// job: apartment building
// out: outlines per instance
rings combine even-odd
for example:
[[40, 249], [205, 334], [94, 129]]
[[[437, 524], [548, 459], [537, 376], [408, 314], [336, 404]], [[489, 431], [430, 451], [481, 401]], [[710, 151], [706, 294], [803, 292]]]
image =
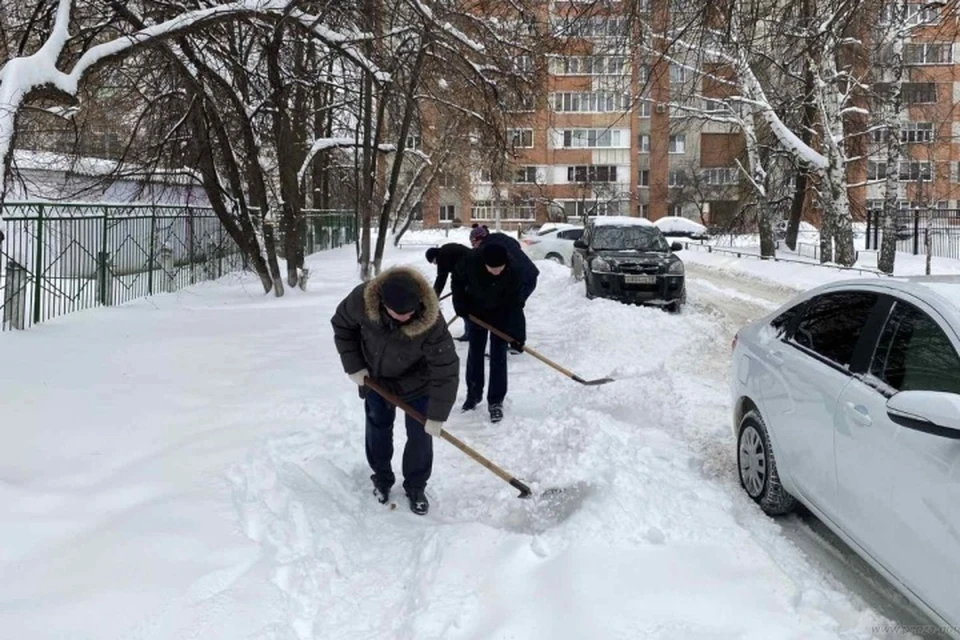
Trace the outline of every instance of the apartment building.
[[[425, 225], [498, 221], [507, 228], [590, 215], [630, 215], [656, 219], [666, 216], [682, 216], [720, 227], [732, 222], [750, 191], [738, 167], [738, 159], [745, 162], [743, 134], [736, 127], [708, 120], [727, 88], [683, 64], [669, 63], [650, 53], [624, 49], [626, 21], [614, 13], [573, 23], [563, 21], [562, 4], [551, 3], [553, 13], [544, 16], [570, 45], [569, 51], [540, 62], [546, 69], [544, 94], [509, 116], [514, 127], [507, 132], [515, 153], [515, 169], [509, 179], [493, 185], [489, 171], [476, 166], [468, 183], [442, 183], [425, 196], [423, 215]], [[960, 98], [960, 76], [955, 42], [957, 24], [943, 19], [937, 7], [911, 4], [909, 17], [917, 26], [905, 48], [906, 80], [903, 91], [904, 159], [900, 166], [903, 209], [927, 202], [944, 209], [960, 208], [960, 156], [954, 142], [960, 132], [960, 119], [953, 113]], [[851, 189], [851, 206], [856, 219], [882, 203], [885, 149], [881, 132], [870, 132], [866, 161], [857, 162], [849, 182], [864, 185]], [[807, 207], [811, 221], [819, 217], [811, 197]]]
[[[899, 178], [898, 207], [904, 211], [929, 208], [947, 211], [954, 217], [960, 207], [960, 114], [957, 109], [960, 99], [960, 50], [956, 42], [960, 29], [955, 15], [944, 7], [927, 4], [908, 4], [907, 21], [913, 28], [903, 50], [902, 57], [905, 71], [901, 102], [903, 106], [900, 137], [903, 155], [897, 171]], [[882, 209], [884, 193], [883, 183], [887, 170], [886, 149], [882, 131], [871, 131], [868, 143], [868, 160], [866, 168], [865, 210], [876, 211]]]

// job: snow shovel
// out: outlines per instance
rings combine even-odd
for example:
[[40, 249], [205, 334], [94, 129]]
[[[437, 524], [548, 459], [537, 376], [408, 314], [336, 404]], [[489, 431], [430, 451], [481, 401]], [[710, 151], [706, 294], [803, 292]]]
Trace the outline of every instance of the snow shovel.
[[[531, 496], [531, 491], [529, 487], [487, 459], [444, 429], [441, 433], [441, 437], [449, 442], [516, 489], [520, 491], [519, 498], [527, 498]], [[396, 396], [388, 392], [368, 377], [364, 380], [366, 386], [422, 424], [426, 422], [425, 417]]]
[[[530, 347], [525, 345], [522, 351], [531, 355], [575, 381], [583, 385], [590, 386], [597, 386], [616, 381], [609, 377], [592, 380], [585, 380], [554, 362], [545, 357]], [[516, 341], [509, 336], [472, 315], [468, 316], [472, 322], [496, 335], [509, 344]]]

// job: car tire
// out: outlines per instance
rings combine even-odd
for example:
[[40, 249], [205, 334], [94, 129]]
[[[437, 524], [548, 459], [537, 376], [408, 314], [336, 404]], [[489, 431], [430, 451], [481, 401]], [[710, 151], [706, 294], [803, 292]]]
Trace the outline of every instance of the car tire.
[[750, 498], [756, 502], [767, 515], [774, 516], [787, 514], [797, 506], [797, 500], [782, 487], [780, 480], [768, 430], [760, 414], [755, 409], [746, 413], [740, 421], [737, 448], [737, 465], [740, 484]]
[[562, 255], [555, 253], [549, 253], [545, 256], [547, 260], [552, 260], [556, 262], [561, 265], [566, 265]]

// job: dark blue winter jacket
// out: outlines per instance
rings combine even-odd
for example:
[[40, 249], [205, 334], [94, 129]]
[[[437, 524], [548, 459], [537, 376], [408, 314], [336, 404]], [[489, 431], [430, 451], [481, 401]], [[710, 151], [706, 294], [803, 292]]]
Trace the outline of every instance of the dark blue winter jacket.
[[478, 250], [488, 243], [501, 245], [507, 250], [510, 261], [521, 282], [521, 296], [524, 303], [536, 288], [539, 270], [523, 250], [519, 242], [510, 236], [500, 232], [491, 232], [479, 245]]

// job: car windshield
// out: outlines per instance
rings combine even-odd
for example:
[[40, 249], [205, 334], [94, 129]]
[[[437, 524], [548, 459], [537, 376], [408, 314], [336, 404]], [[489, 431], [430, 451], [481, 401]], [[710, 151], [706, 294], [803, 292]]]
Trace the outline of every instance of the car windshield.
[[667, 252], [669, 248], [662, 234], [655, 228], [645, 227], [637, 225], [623, 226], [610, 226], [604, 225], [595, 227], [592, 243], [594, 250], [623, 250], [654, 251]]

